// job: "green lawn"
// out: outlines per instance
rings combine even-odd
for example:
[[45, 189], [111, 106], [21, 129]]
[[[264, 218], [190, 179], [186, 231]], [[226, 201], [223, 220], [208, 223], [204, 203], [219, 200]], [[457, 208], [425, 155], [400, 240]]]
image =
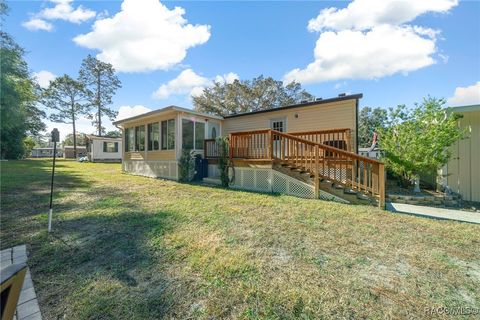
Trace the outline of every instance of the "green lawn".
[[29, 261], [42, 312], [46, 319], [118, 319], [199, 318], [292, 319], [343, 318], [347, 319], [426, 318], [425, 308], [441, 306], [448, 307], [480, 308], [480, 227], [476, 225], [396, 215], [371, 207], [342, 205], [336, 203], [228, 190], [200, 185], [193, 185], [122, 174], [120, 164], [95, 164], [60, 160], [56, 177], [53, 234], [46, 233], [49, 192], [50, 160], [1, 161], [1, 249], [26, 242], [29, 253]]

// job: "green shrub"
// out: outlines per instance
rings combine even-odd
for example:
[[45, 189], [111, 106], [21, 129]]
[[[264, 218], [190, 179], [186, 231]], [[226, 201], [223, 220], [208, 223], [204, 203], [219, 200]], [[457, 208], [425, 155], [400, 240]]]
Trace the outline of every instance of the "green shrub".
[[217, 143], [219, 147], [219, 154], [218, 165], [220, 173], [220, 177], [221, 183], [223, 187], [228, 187], [229, 185], [228, 169], [229, 157], [229, 142], [227, 137], [218, 137], [217, 139]]
[[195, 167], [195, 161], [192, 150], [182, 150], [182, 154], [179, 160], [179, 180], [182, 182], [189, 182], [193, 180]]

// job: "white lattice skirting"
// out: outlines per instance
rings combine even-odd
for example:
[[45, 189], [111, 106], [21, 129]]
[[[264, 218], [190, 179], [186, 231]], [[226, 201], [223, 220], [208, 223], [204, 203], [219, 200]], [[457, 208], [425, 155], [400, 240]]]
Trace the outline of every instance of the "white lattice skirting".
[[138, 175], [156, 178], [165, 178], [174, 180], [178, 180], [178, 165], [177, 161], [154, 161], [132, 160], [122, 161], [122, 167], [123, 171], [133, 174]]
[[[304, 198], [315, 198], [315, 192], [313, 186], [298, 180], [287, 175], [272, 169], [249, 168], [235, 167], [235, 179], [231, 187], [235, 189], [240, 189], [253, 191], [286, 194]], [[320, 198], [323, 200], [330, 200], [343, 203], [349, 203], [349, 202], [336, 196], [321, 190], [320, 191]]]

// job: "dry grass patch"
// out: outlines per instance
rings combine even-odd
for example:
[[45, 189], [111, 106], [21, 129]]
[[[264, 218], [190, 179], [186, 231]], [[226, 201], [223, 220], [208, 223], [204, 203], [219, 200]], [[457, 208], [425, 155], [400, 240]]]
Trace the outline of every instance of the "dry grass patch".
[[425, 308], [435, 306], [480, 308], [480, 230], [478, 226], [450, 221], [439, 221], [391, 214], [372, 207], [344, 205], [328, 202], [229, 190], [199, 185], [193, 185], [121, 174], [119, 164], [95, 164], [60, 161], [56, 188], [54, 234], [48, 235], [45, 231], [48, 196], [49, 162], [43, 161], [21, 161], [2, 164], [2, 248], [22, 243], [29, 244], [30, 262], [43, 313], [48, 318], [88, 319], [229, 318], [256, 319], [378, 318], [425, 318]]

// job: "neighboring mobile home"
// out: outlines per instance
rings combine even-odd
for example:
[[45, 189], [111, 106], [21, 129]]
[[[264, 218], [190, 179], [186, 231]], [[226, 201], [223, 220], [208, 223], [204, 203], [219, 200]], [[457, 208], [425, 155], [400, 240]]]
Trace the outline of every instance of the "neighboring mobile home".
[[448, 188], [455, 193], [460, 194], [463, 200], [480, 202], [480, 105], [468, 105], [470, 106], [454, 107], [451, 111], [460, 114], [463, 116], [459, 121], [459, 127], [466, 131], [465, 137], [454, 144], [450, 149], [452, 153], [449, 162], [441, 171], [441, 183], [444, 188]]
[[64, 146], [64, 158], [67, 159], [73, 159], [83, 157], [87, 155], [86, 147], [84, 146], [78, 146], [76, 147], [77, 151], [77, 154], [75, 158], [74, 151], [74, 147], [72, 146]]
[[86, 145], [88, 159], [92, 162], [121, 162], [122, 158], [122, 138], [120, 137], [117, 138], [101, 136], [91, 135], [87, 135]]
[[122, 158], [123, 171], [146, 176], [178, 179], [178, 161], [184, 149], [191, 150], [207, 159], [209, 164], [208, 173], [209, 177], [219, 177], [217, 162], [219, 156], [216, 138], [220, 136], [230, 136], [230, 148], [229, 153], [230, 163], [235, 169], [235, 177], [231, 187], [261, 191], [287, 193], [305, 197], [344, 198], [349, 198], [343, 194], [320, 192], [322, 181], [335, 182], [337, 187], [355, 194], [359, 191], [370, 194], [382, 203], [384, 199], [380, 196], [383, 183], [378, 183], [383, 177], [383, 163], [357, 155], [357, 118], [359, 101], [361, 94], [354, 95], [342, 95], [329, 99], [317, 99], [313, 101], [272, 109], [230, 115], [223, 117], [201, 113], [188, 109], [172, 106], [133, 117], [113, 122], [123, 130], [124, 144]]
[[[33, 148], [31, 153], [31, 157], [34, 158], [40, 158], [49, 157], [53, 157], [54, 149], [53, 147], [41, 147], [37, 148]], [[63, 155], [63, 151], [61, 148], [57, 148], [56, 152], [56, 156], [58, 157], [62, 157]]]

